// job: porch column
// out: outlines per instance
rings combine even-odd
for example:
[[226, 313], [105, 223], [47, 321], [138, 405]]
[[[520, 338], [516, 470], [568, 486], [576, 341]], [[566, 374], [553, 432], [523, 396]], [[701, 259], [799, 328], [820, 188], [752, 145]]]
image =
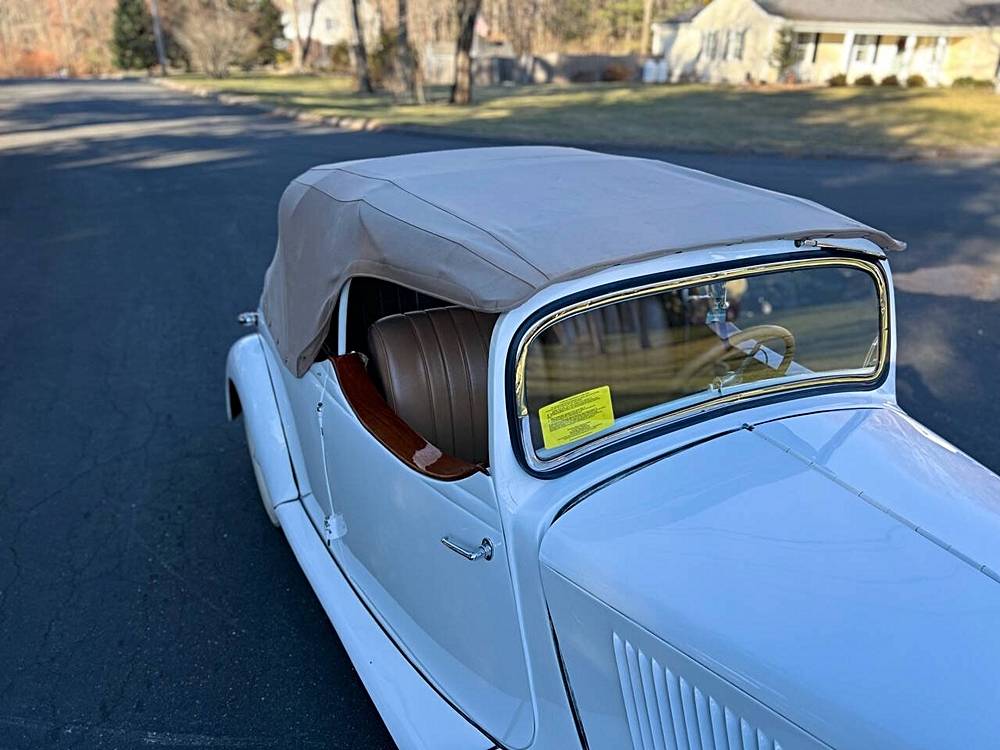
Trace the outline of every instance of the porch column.
[[851, 61], [851, 55], [855, 38], [855, 31], [845, 32], [842, 49], [842, 53], [841, 68], [845, 76], [848, 75]]
[[908, 35], [906, 38], [900, 67], [901, 73], [900, 78], [904, 80], [908, 77], [911, 63], [914, 55], [917, 39], [916, 35]]
[[811, 64], [816, 54], [816, 50], [818, 43], [818, 34], [812, 34], [810, 37], [810, 41], [803, 53], [803, 58], [800, 62]]
[[931, 71], [932, 79], [931, 83], [938, 85], [941, 81], [941, 74], [943, 70], [945, 57], [947, 50], [947, 38], [943, 36], [938, 36], [936, 40]]

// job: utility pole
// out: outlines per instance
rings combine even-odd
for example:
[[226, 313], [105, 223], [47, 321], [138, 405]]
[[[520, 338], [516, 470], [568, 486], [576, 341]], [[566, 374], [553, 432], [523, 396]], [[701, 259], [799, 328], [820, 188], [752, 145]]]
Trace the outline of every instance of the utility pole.
[[151, 11], [157, 54], [162, 76], [167, 77], [166, 57], [158, 6], [158, 0], [151, 0]]

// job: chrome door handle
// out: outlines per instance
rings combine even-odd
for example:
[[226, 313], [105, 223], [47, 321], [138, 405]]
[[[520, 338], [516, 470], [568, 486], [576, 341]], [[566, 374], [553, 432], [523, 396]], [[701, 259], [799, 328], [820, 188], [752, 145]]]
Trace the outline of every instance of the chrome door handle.
[[488, 538], [484, 538], [477, 548], [470, 550], [452, 541], [446, 536], [441, 539], [442, 544], [450, 550], [460, 555], [470, 561], [475, 561], [480, 559], [491, 560], [494, 552], [493, 544]]

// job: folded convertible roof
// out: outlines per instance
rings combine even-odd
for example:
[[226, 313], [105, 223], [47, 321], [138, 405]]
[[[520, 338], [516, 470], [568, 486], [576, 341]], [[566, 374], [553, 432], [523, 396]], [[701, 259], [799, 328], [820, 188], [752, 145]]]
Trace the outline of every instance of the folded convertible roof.
[[884, 250], [901, 250], [905, 245], [884, 233], [812, 202], [654, 160], [617, 156], [559, 147], [503, 147], [443, 151], [346, 162], [315, 167], [293, 181], [280, 200], [278, 247], [265, 281], [261, 308], [286, 367], [300, 375], [310, 366], [324, 338], [340, 288], [352, 275], [383, 278], [478, 311], [499, 312], [511, 309], [547, 285], [612, 266], [685, 250], [781, 239], [866, 238]]

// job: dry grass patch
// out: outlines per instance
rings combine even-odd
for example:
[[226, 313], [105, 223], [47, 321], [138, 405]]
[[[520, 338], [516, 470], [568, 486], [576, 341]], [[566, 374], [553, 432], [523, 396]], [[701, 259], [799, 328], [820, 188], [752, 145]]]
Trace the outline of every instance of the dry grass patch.
[[180, 81], [221, 93], [252, 95], [272, 105], [299, 108], [321, 116], [373, 118], [386, 125], [405, 125], [490, 137], [507, 137], [540, 141], [566, 141], [738, 151], [753, 150], [809, 154], [862, 154], [928, 152], [960, 153], [970, 151], [1000, 152], [1000, 97], [990, 91], [963, 89], [804, 88], [800, 89], [715, 87], [701, 85], [647, 86], [631, 84], [598, 84], [563, 86], [490, 87], [477, 90], [477, 103], [463, 108], [446, 105], [446, 89], [431, 89], [428, 105], [400, 105], [385, 95], [363, 96], [354, 93], [352, 80], [342, 77], [306, 76], [237, 76], [220, 80], [185, 75]]

